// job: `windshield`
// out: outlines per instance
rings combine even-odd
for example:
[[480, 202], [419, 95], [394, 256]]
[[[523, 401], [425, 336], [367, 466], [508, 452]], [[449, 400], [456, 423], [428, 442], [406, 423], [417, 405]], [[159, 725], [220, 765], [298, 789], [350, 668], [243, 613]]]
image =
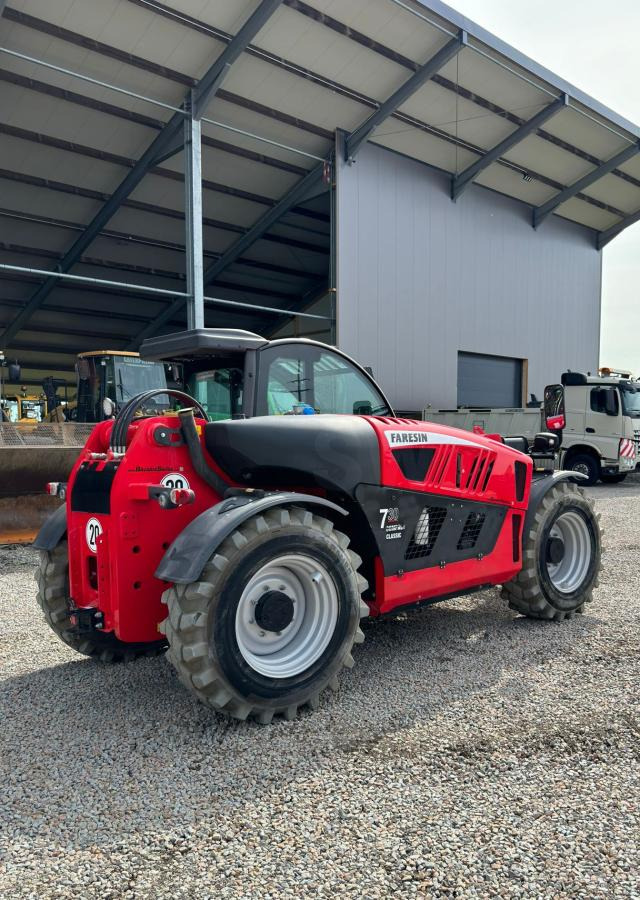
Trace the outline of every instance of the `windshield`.
[[204, 409], [210, 421], [218, 421], [231, 418], [242, 412], [243, 387], [243, 370], [236, 367], [226, 366], [212, 370], [196, 373], [189, 379], [188, 388], [188, 393], [197, 400]]
[[638, 387], [632, 386], [621, 386], [620, 387], [624, 414], [633, 418], [640, 418], [640, 384]]
[[[119, 406], [144, 391], [155, 389], [166, 388], [166, 380], [163, 364], [131, 357], [114, 357], [115, 396], [111, 396], [110, 384], [107, 388], [107, 395], [114, 399]], [[153, 400], [167, 406], [168, 397], [159, 396]]]

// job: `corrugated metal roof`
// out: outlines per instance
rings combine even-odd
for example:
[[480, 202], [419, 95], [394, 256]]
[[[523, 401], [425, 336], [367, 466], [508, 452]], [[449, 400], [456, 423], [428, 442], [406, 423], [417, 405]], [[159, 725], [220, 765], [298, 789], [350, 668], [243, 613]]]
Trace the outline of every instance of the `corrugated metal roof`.
[[[315, 166], [334, 152], [336, 131], [352, 136], [379, 108], [388, 113], [367, 139], [449, 173], [458, 203], [464, 203], [465, 178], [528, 204], [540, 228], [547, 213], [560, 215], [594, 230], [594, 246], [601, 246], [640, 216], [640, 130], [437, 0], [283, 0], [234, 62], [203, 114], [203, 194], [205, 267], [229, 258], [206, 293], [279, 309], [299, 309], [326, 286], [330, 237], [328, 194], [306, 197], [253, 239], [255, 224]], [[107, 201], [195, 85], [261, 4], [252, 0], [66, 0], [7, 0], [0, 21], [0, 45], [12, 53], [0, 52], [0, 263], [51, 271]], [[182, 161], [179, 154], [158, 164], [139, 183], [72, 267], [73, 273], [184, 292], [184, 247]], [[131, 291], [59, 282], [10, 343], [27, 360], [56, 347], [88, 349], [106, 332], [122, 347], [167, 308], [168, 300]], [[45, 279], [37, 274], [1, 271], [0, 329], [8, 327]], [[221, 306], [208, 308], [210, 324], [238, 324], [265, 333], [281, 324], [280, 317], [243, 309], [240, 318]], [[409, 95], [402, 87], [453, 41], [452, 57]], [[546, 121], [528, 134], [527, 124], [538, 115]], [[83, 80], [24, 57], [87, 76]], [[118, 86], [139, 96], [115, 92], [96, 81]], [[505, 150], [495, 160], [486, 155], [503, 142]], [[183, 311], [164, 327], [181, 327]], [[606, 162], [626, 157], [609, 172]], [[239, 258], [233, 249], [244, 238]]]

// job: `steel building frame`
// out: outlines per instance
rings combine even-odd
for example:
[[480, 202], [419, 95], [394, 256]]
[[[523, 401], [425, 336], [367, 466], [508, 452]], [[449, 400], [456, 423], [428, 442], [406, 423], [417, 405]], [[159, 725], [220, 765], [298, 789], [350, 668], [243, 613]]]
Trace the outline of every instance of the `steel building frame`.
[[[45, 279], [0, 337], [3, 346], [10, 345], [59, 282], [76, 263], [87, 259], [82, 255], [122, 205], [134, 205], [129, 196], [149, 171], [167, 178], [179, 178], [178, 173], [157, 167], [176, 153], [184, 151], [185, 229], [186, 291], [167, 291], [149, 286], [146, 293], [173, 297], [171, 304], [132, 339], [132, 347], [170, 321], [186, 304], [189, 327], [204, 325], [204, 307], [215, 303], [277, 314], [335, 321], [330, 317], [203, 296], [205, 288], [285, 215], [326, 187], [328, 162], [319, 156], [203, 116], [208, 101], [218, 92], [233, 63], [246, 52], [362, 103], [374, 111], [344, 139], [345, 158], [354, 161], [361, 146], [387, 118], [392, 117], [458, 145], [458, 138], [400, 111], [399, 107], [430, 79], [449, 91], [454, 90], [465, 97], [465, 89], [449, 82], [438, 73], [447, 63], [466, 47], [504, 68], [509, 68], [477, 45], [482, 39], [492, 50], [513, 56], [514, 51], [499, 42], [489, 42], [484, 32], [467, 30], [467, 21], [459, 17], [454, 32], [399, 0], [390, 1], [439, 28], [450, 39], [428, 62], [419, 65], [298, 0], [262, 0], [235, 36], [209, 27], [208, 32], [227, 45], [200, 81], [187, 91], [180, 108], [4, 48], [1, 51], [170, 110], [173, 114], [161, 129], [144, 154], [131, 165], [131, 170], [51, 271], [1, 265], [1, 269], [44, 275]], [[203, 121], [307, 157], [317, 163], [308, 171], [289, 165], [289, 171], [307, 172], [225, 251], [204, 268], [205, 253], [203, 245], [202, 190], [219, 190], [240, 196], [239, 190], [201, 180], [201, 144], [216, 143], [200, 134]], [[253, 38], [282, 4], [365, 46], [412, 71], [409, 79], [381, 103], [250, 45]], [[521, 172], [521, 168], [502, 156], [534, 131], [544, 140], [558, 144], [558, 139], [541, 129], [544, 122], [567, 105], [583, 116], [592, 117], [571, 100], [568, 90], [582, 103], [581, 95], [563, 82], [560, 95], [537, 85], [550, 96], [551, 102], [527, 122], [474, 94], [469, 98], [513, 123], [516, 130], [490, 150], [464, 145], [480, 158], [463, 172], [451, 176], [451, 195], [454, 201], [475, 178], [494, 161]], [[566, 200], [576, 197], [625, 218], [595, 238], [599, 250], [624, 229], [640, 219], [640, 212], [628, 215], [580, 192], [610, 172], [637, 185], [638, 181], [617, 168], [640, 151], [638, 139], [606, 161], [591, 159], [594, 169], [567, 188], [534, 172], [524, 173], [549, 185], [557, 192], [548, 202], [532, 210], [534, 228]], [[140, 285], [86, 278], [86, 283], [139, 291]], [[320, 134], [320, 129], [296, 120], [296, 126]], [[108, 105], [85, 97], [84, 102], [98, 109]], [[154, 11], [172, 18], [172, 10], [159, 5]], [[565, 143], [563, 148], [587, 159], [582, 151]], [[442, 6], [441, 14], [452, 21], [451, 10]], [[24, 14], [8, 9], [14, 22]], [[56, 87], [44, 85], [41, 90], [55, 94]], [[269, 198], [250, 197], [257, 202], [271, 203]], [[430, 0], [430, 5], [439, 10], [439, 0]], [[531, 61], [514, 57], [523, 66]], [[0, 0], [0, 16], [7, 1]], [[129, 161], [113, 160], [121, 165], [130, 165]], [[81, 282], [83, 276], [67, 276]], [[525, 75], [509, 70], [526, 81]], [[65, 39], [74, 40], [71, 31]]]
[[[207, 104], [219, 89], [231, 66], [281, 4], [283, 0], [261, 0], [260, 4], [191, 92], [185, 97], [182, 110], [176, 111], [108, 200], [67, 252], [56, 268], [58, 273], [67, 273], [151, 168], [184, 148], [185, 154], [185, 216], [189, 321], [204, 323], [202, 268], [202, 211], [201, 142], [200, 119]], [[3, 345], [9, 345], [57, 284], [57, 275], [50, 275], [2, 335]]]

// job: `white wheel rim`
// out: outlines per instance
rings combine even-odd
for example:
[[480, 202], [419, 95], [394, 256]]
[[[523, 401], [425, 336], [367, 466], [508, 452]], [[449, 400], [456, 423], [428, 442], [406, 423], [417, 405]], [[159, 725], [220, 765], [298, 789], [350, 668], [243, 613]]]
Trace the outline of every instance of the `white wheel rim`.
[[[316, 560], [301, 554], [292, 554], [278, 557], [261, 568], [248, 582], [238, 604], [235, 623], [235, 636], [241, 655], [252, 669], [263, 676], [282, 679], [299, 675], [313, 665], [326, 649], [334, 633], [338, 616], [338, 592], [334, 581], [326, 568]], [[267, 630], [258, 623], [255, 617], [256, 607], [261, 597], [271, 591], [283, 592], [293, 603], [292, 620], [279, 632]]]
[[572, 593], [579, 589], [585, 579], [590, 567], [592, 552], [590, 532], [586, 521], [582, 515], [573, 511], [568, 511], [557, 518], [550, 531], [549, 538], [555, 538], [561, 540], [564, 546], [564, 556], [557, 564], [547, 561], [547, 571], [550, 579], [555, 589], [562, 593]]

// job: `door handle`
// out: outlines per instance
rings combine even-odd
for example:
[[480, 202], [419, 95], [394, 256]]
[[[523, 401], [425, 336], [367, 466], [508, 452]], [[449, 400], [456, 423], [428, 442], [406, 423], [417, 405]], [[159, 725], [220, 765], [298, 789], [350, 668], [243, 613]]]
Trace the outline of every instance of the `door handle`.
[[587, 433], [595, 433], [595, 429], [591, 427], [586, 427], [586, 429], [585, 429]]

